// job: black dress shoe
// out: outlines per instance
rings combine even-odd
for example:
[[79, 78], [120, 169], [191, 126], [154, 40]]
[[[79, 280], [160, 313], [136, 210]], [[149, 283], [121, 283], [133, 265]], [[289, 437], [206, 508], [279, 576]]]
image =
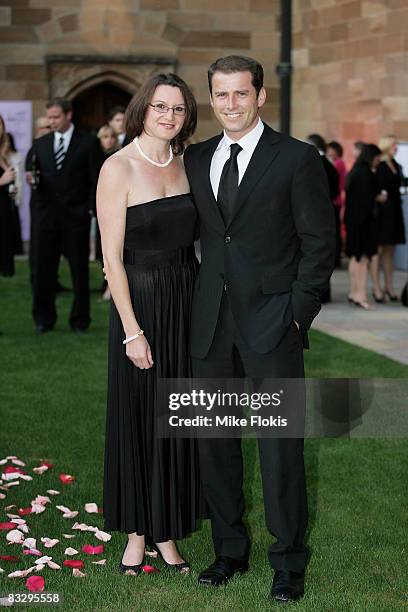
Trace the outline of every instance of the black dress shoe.
[[38, 334], [43, 334], [48, 332], [52, 330], [53, 328], [50, 326], [42, 324], [38, 324], [36, 327], [36, 330]]
[[237, 560], [229, 557], [219, 556], [216, 559], [212, 565], [211, 565], [199, 575], [198, 581], [199, 585], [206, 586], [219, 586], [228, 582], [236, 573], [243, 574], [248, 570], [248, 563], [245, 561]]
[[271, 598], [275, 601], [285, 603], [298, 600], [304, 595], [304, 573], [300, 573], [288, 570], [276, 570], [274, 575], [271, 593]]

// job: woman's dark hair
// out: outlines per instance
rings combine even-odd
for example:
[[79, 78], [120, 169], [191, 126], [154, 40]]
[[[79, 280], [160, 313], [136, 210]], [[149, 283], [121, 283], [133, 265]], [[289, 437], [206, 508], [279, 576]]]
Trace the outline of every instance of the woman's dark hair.
[[365, 144], [362, 149], [355, 163], [358, 164], [366, 164], [371, 165], [375, 157], [383, 155], [378, 146], [374, 144]]
[[15, 145], [15, 143], [14, 138], [12, 134], [8, 132], [7, 135], [9, 142], [10, 149], [12, 153], [18, 152], [17, 151]]
[[335, 141], [332, 141], [327, 144], [327, 147], [329, 147], [333, 149], [335, 151], [339, 158], [342, 158], [343, 154], [343, 148], [339, 142]]
[[148, 106], [152, 99], [156, 88], [160, 85], [166, 85], [179, 88], [182, 94], [186, 108], [186, 113], [184, 122], [181, 130], [177, 136], [171, 141], [171, 144], [174, 155], [181, 155], [184, 151], [186, 142], [193, 134], [195, 130], [197, 122], [197, 107], [195, 99], [191, 91], [185, 82], [175, 74], [170, 73], [168, 74], [159, 74], [148, 79], [132, 99], [129, 104], [126, 110], [124, 120], [125, 129], [127, 137], [131, 140], [142, 133], [144, 128], [143, 124]]
[[238, 72], [250, 72], [252, 77], [252, 83], [258, 95], [263, 86], [264, 71], [262, 65], [254, 59], [249, 57], [234, 55], [229, 56], [217, 59], [208, 69], [208, 81], [210, 92], [212, 94], [212, 81], [213, 75], [217, 72], [228, 74]]

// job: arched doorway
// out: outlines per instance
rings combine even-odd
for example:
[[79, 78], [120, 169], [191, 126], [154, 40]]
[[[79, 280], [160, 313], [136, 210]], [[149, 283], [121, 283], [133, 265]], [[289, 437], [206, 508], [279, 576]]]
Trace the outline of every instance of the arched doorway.
[[109, 82], [100, 83], [82, 91], [72, 99], [73, 109], [73, 121], [77, 127], [89, 131], [96, 133], [101, 126], [107, 122], [108, 115], [111, 109], [116, 106], [127, 106], [131, 98], [131, 94], [116, 85]]

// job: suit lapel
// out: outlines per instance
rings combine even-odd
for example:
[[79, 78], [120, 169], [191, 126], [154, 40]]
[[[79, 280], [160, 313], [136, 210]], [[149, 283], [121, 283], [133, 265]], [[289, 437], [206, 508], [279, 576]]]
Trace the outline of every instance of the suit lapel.
[[280, 138], [279, 134], [264, 124], [264, 130], [256, 147], [243, 177], [239, 186], [237, 196], [234, 204], [231, 218], [228, 227], [229, 227], [247, 198], [251, 193], [256, 185], [261, 179], [265, 173], [279, 154], [279, 149], [278, 145]]
[[208, 211], [210, 216], [218, 230], [221, 230], [224, 234], [225, 228], [223, 219], [214, 195], [210, 179], [210, 170], [212, 158], [215, 151], [223, 135], [221, 134], [207, 142], [208, 146], [204, 148], [201, 154], [200, 165], [203, 171], [199, 173], [203, 180], [204, 192], [209, 196], [203, 199], [207, 204]]
[[76, 129], [75, 127], [71, 137], [70, 143], [66, 152], [65, 158], [64, 158], [60, 172], [62, 173], [64, 170], [69, 164], [70, 160], [73, 156], [79, 144], [80, 140], [81, 140], [80, 135]]

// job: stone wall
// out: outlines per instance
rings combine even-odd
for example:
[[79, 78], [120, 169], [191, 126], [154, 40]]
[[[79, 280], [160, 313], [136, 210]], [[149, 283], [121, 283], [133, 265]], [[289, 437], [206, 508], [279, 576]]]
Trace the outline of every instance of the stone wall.
[[[42, 114], [44, 102], [57, 86], [60, 94], [64, 76], [44, 61], [51, 56], [103, 56], [108, 59], [124, 56], [138, 59], [141, 64], [111, 65], [112, 79], [119, 83], [125, 79], [137, 84], [143, 76], [159, 69], [152, 64], [144, 67], [143, 58], [166, 60], [191, 85], [199, 104], [199, 137], [209, 136], [216, 130], [208, 100], [206, 68], [216, 57], [233, 53], [253, 55], [265, 66], [268, 103], [261, 114], [276, 128], [278, 117], [278, 85], [275, 69], [279, 56], [279, 0], [0, 0], [0, 99], [33, 99], [35, 116]], [[294, 81], [293, 86], [293, 134], [302, 138], [311, 131], [319, 131], [328, 137], [349, 143], [355, 139], [376, 140], [381, 133], [391, 131], [408, 140], [408, 107], [406, 99], [408, 91], [408, 34], [404, 28], [408, 22], [407, 0], [293, 0]], [[67, 79], [67, 93], [83, 88], [86, 83], [80, 70], [76, 70], [77, 82]], [[93, 70], [96, 77], [104, 72], [96, 57]]]

